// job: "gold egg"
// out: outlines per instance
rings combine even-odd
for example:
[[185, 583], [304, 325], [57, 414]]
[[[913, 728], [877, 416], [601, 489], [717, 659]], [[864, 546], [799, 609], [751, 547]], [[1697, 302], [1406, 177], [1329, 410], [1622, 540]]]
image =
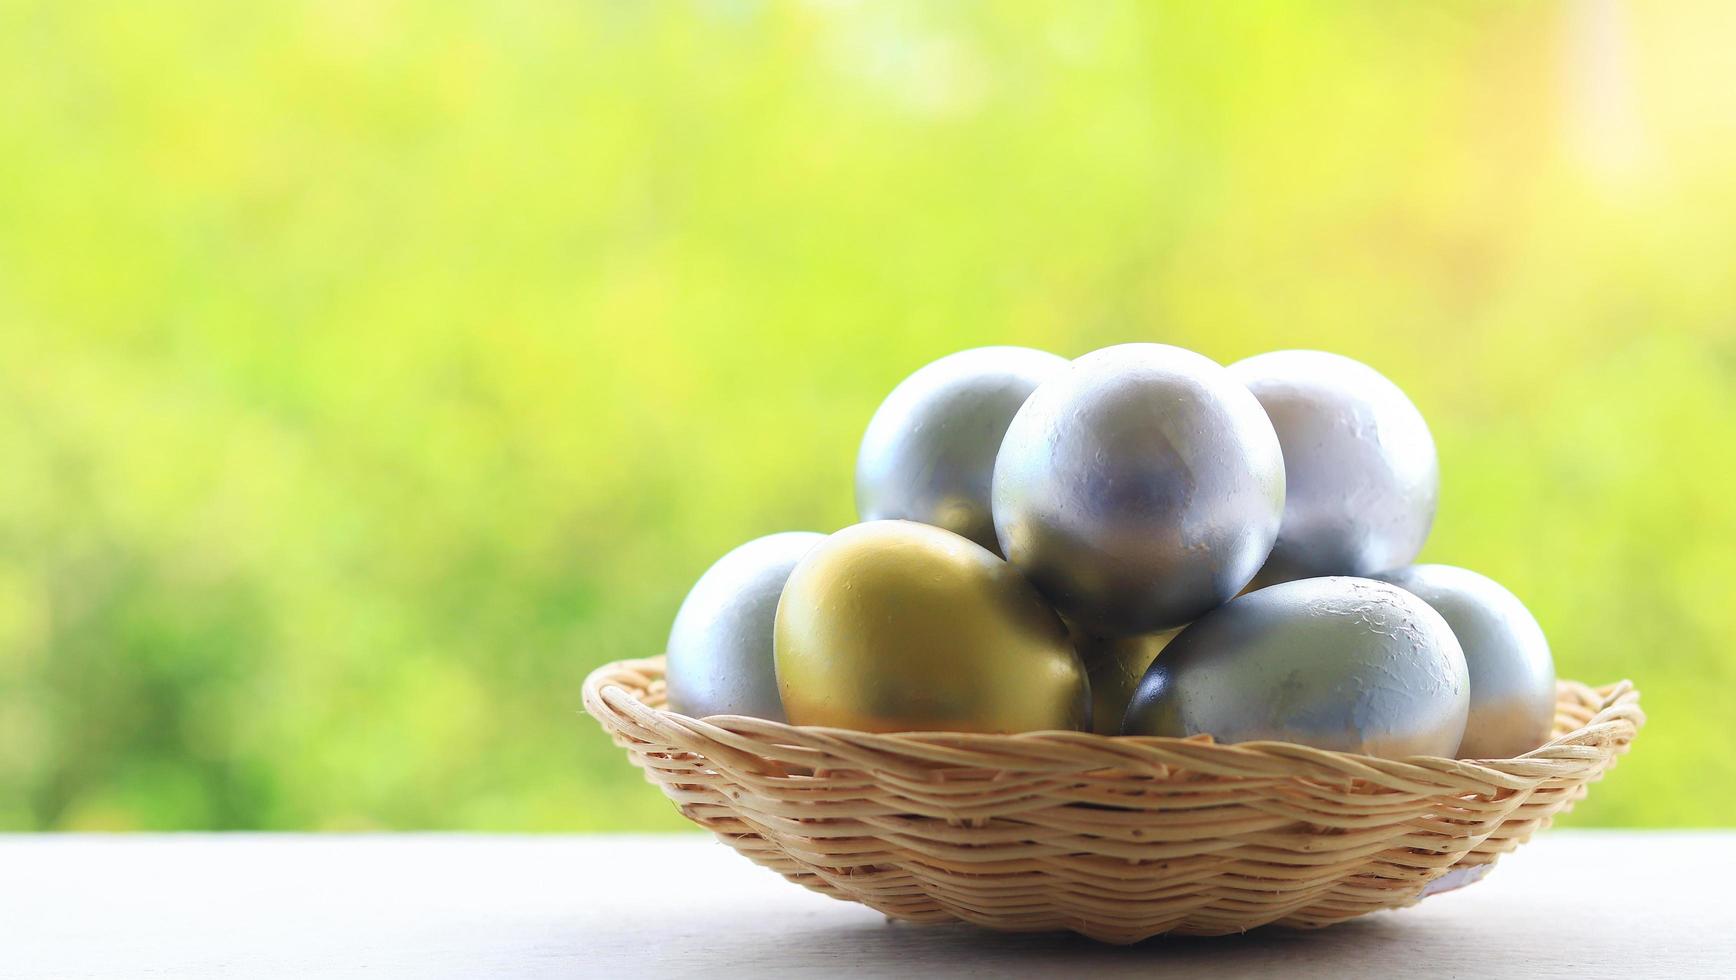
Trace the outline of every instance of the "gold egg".
[[1123, 717], [1140, 680], [1161, 651], [1182, 628], [1109, 639], [1098, 638], [1075, 631], [1073, 635], [1076, 648], [1087, 670], [1092, 701], [1091, 732], [1107, 735], [1120, 734]]
[[1085, 670], [1058, 616], [1010, 565], [980, 545], [952, 532], [913, 522], [890, 520], [861, 523], [836, 532], [814, 547], [792, 571], [778, 605], [774, 630], [774, 662], [781, 697], [789, 722], [877, 732], [932, 731], [1006, 733], [1086, 727], [1090, 702]]

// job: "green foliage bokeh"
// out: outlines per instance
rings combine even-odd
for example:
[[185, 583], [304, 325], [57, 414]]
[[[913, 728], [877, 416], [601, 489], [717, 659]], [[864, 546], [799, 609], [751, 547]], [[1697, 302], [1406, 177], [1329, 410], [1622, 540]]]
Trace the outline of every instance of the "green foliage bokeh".
[[1323, 347], [1367, 360], [1406, 388], [1435, 429], [1443, 470], [1442, 506], [1425, 557], [1481, 569], [1525, 597], [1548, 631], [1564, 676], [1639, 682], [1652, 720], [1631, 758], [1570, 818], [1577, 824], [1722, 824], [1736, 804], [1736, 501], [1736, 82], [1728, 7], [1486, 4], [689, 4], [273, 2], [0, 5], [0, 828], [677, 828], [682, 822], [579, 711], [579, 682], [599, 662], [657, 652], [685, 588], [720, 553], [761, 533], [848, 524], [855, 441], [883, 393], [922, 363], [961, 347], [1014, 342], [1071, 355], [1129, 339], [1179, 343], [1224, 361], [1279, 347]]

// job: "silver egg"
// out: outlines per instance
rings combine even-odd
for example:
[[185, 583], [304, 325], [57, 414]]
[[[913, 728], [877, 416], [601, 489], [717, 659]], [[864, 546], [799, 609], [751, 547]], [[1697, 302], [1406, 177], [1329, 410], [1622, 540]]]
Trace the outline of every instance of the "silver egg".
[[1548, 642], [1537, 620], [1513, 593], [1482, 574], [1449, 565], [1420, 564], [1377, 576], [1423, 599], [1445, 619], [1461, 645], [1469, 672], [1470, 704], [1466, 732], [1457, 756], [1468, 759], [1500, 759], [1516, 757], [1546, 742], [1552, 730], [1556, 701], [1556, 674]]
[[1184, 624], [1239, 593], [1268, 557], [1284, 510], [1285, 478], [1279, 441], [1256, 399], [1218, 363], [1172, 345], [1141, 344], [1116, 345], [1083, 356], [1037, 388], [1013, 419], [995, 462], [992, 509], [1002, 553], [1032, 581], [1066, 617], [1094, 636], [1118, 636], [1158, 631]]
[[995, 457], [1009, 423], [1034, 389], [1044, 380], [1067, 366], [1067, 359], [1039, 350], [1009, 346], [994, 346], [962, 351], [943, 357], [917, 370], [894, 388], [872, 417], [859, 449], [855, 478], [856, 505], [862, 521], [903, 518], [955, 532], [999, 554], [990, 507], [990, 493]]
[[1367, 576], [1410, 563], [1420, 551], [1434, 519], [1439, 483], [1435, 445], [1424, 419], [1402, 390], [1372, 368], [1350, 358], [1321, 351], [1287, 350], [1257, 355], [1232, 364], [1228, 370], [1251, 390], [1264, 408], [1282, 444], [1287, 486], [1283, 523], [1269, 561], [1256, 580], [1256, 587], [1302, 578], [1331, 575]]
[[788, 577], [801, 558], [827, 536], [811, 532], [785, 532], [754, 539], [727, 553], [707, 570], [689, 592], [677, 613], [668, 643], [666, 665], [667, 699], [671, 710], [696, 717], [723, 714], [745, 715], [780, 721], [785, 717], [774, 670], [773, 629], [778, 603]]
[[1391, 758], [1413, 755], [1454, 756], [1464, 734], [1470, 701], [1470, 686], [1464, 654], [1446, 621], [1422, 599], [1388, 583], [1354, 577], [1326, 577], [1288, 582], [1246, 594], [1209, 613], [1180, 632], [1154, 661], [1134, 694], [1123, 723], [1123, 733], [1182, 737], [1205, 733], [1224, 743], [1273, 740]]

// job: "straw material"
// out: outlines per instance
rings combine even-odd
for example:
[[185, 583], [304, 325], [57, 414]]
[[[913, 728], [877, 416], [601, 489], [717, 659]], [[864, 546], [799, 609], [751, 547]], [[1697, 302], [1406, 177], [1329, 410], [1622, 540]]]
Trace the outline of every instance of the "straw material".
[[1467, 761], [1430, 757], [1388, 760], [1276, 742], [1215, 744], [1207, 740], [1043, 732], [1007, 736], [945, 733], [874, 734], [727, 716], [698, 720], [664, 710], [663, 657], [606, 664], [584, 682], [584, 706], [683, 813], [755, 862], [807, 887], [915, 923], [962, 920], [1006, 931], [1072, 930], [1106, 942], [1131, 943], [1161, 933], [1217, 935], [1273, 924], [1320, 927], [1468, 883], [1578, 800], [1628, 747], [1644, 720], [1635, 689], [1626, 681], [1596, 689], [1572, 681], [1559, 684], [1555, 738], [1519, 759]]

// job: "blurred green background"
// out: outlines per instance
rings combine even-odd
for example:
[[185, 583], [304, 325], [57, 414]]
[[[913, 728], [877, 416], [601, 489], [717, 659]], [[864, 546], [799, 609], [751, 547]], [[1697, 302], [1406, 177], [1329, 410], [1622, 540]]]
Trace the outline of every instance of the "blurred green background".
[[1736, 103], [1736, 8], [1726, 4], [975, 4], [283, 3], [0, 3], [0, 828], [677, 828], [683, 823], [579, 710], [581, 678], [602, 661], [657, 653], [684, 590], [712, 560], [745, 538], [849, 523], [855, 441], [882, 395], [916, 366], [960, 347], [1015, 342], [1071, 355], [1129, 339], [1183, 343], [1224, 362], [1276, 347], [1324, 347], [1369, 361], [1408, 390], [1436, 431], [1445, 483], [1428, 559], [1473, 566], [1513, 587], [1545, 623], [1565, 677], [1638, 681], [1652, 722], [1630, 757], [1569, 820], [1577, 824], [1728, 824], [1736, 794]]

